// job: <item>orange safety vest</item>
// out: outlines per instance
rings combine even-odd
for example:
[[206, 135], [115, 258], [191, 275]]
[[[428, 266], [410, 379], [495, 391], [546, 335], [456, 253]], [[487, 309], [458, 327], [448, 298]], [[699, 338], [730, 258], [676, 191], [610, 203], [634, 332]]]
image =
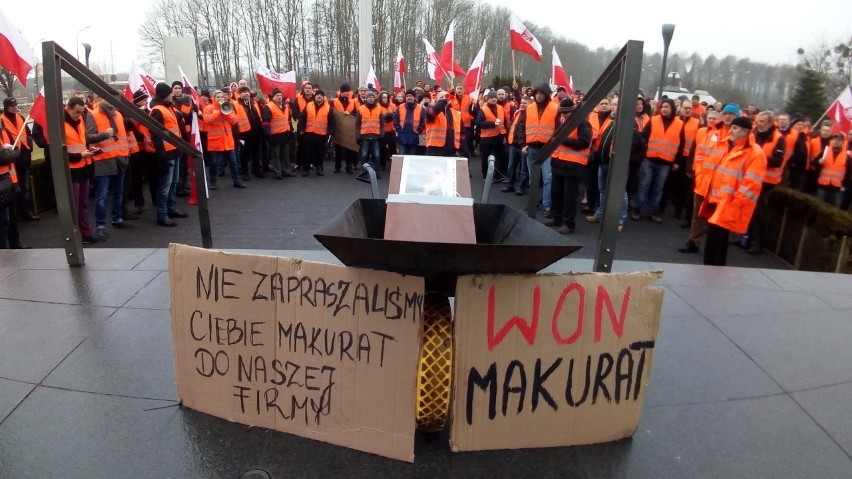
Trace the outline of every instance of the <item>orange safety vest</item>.
[[601, 143], [600, 133], [605, 130], [612, 122], [611, 114], [607, 116], [602, 123], [599, 120], [598, 112], [593, 112], [587, 117], [592, 129], [592, 148], [597, 149]]
[[650, 120], [650, 116], [647, 114], [643, 113], [641, 116], [635, 117], [635, 121], [637, 126], [637, 129], [641, 132]]
[[307, 116], [305, 130], [306, 133], [312, 133], [320, 135], [328, 135], [328, 119], [330, 112], [330, 107], [327, 102], [323, 102], [322, 106], [317, 111], [316, 102], [312, 100], [305, 108]]
[[[180, 137], [181, 135], [178, 122], [174, 112], [167, 106], [161, 104], [153, 107], [152, 110], [157, 110], [161, 112], [164, 122], [164, 127], [175, 135]], [[176, 146], [163, 139], [164, 151], [171, 151], [176, 150]]]
[[508, 141], [509, 145], [514, 144], [514, 137], [517, 125], [519, 123], [521, 111], [517, 110], [514, 114], [511, 126], [510, 127], [508, 135]]
[[[384, 133], [389, 133], [394, 132], [393, 122], [391, 121], [389, 122], [382, 118], [383, 128]], [[384, 113], [388, 113], [392, 114], [396, 111], [397, 107], [393, 103], [389, 103], [388, 107], [382, 107]]]
[[235, 143], [233, 131], [233, 125], [237, 124], [238, 120], [235, 114], [227, 115], [222, 115], [218, 105], [211, 103], [204, 108], [204, 118], [208, 129], [207, 150], [213, 152], [230, 151], [235, 149]]
[[480, 129], [480, 138], [490, 138], [505, 135], [506, 133], [505, 125], [506, 121], [504, 109], [499, 105], [495, 105], [497, 111], [496, 115], [491, 110], [488, 104], [482, 106], [482, 110], [487, 122], [493, 122], [498, 119], [502, 122], [498, 125], [493, 127]]
[[[782, 165], [779, 167], [771, 167], [767, 166], [764, 178], [764, 183], [769, 184], [776, 185], [781, 183], [783, 175], [783, 168], [786, 161], [782, 161]], [[776, 129], [774, 130], [772, 138], [761, 146], [761, 148], [767, 161], [772, 156], [775, 146], [781, 137], [781, 133]], [[750, 141], [756, 144], [753, 132], [750, 136]], [[785, 157], [787, 156], [785, 150]]]
[[356, 107], [355, 102], [351, 98], [345, 107], [338, 97], [333, 99], [332, 106], [335, 110], [337, 110], [351, 113], [355, 111]]
[[[10, 121], [6, 115], [2, 113], [2, 122], [4, 128], [8, 129], [9, 132], [14, 135], [8, 143], [12, 144], [18, 136], [22, 129], [26, 127], [24, 118], [19, 114], [15, 114], [16, 120], [14, 124]], [[31, 146], [27, 142], [26, 132], [22, 134], [18, 146], [23, 150], [32, 150]]]
[[[591, 150], [587, 148], [583, 150], [575, 150], [560, 143], [559, 145], [552, 155], [553, 160], [571, 163], [576, 163], [582, 165], [587, 165], [588, 161], [588, 157]], [[574, 129], [568, 136], [569, 139], [578, 139], [577, 129]]]
[[671, 163], [674, 162], [680, 140], [680, 133], [684, 123], [677, 117], [674, 118], [667, 129], [664, 127], [663, 118], [659, 115], [655, 115], [651, 120], [651, 126], [646, 157], [651, 158], [657, 158]]
[[[142, 134], [143, 140], [142, 146], [142, 150], [149, 153], [154, 153], [155, 149], [153, 145], [152, 137], [149, 129], [145, 126], [140, 123], [133, 121], [138, 131]], [[147, 114], [150, 113], [146, 110], [142, 110]]]
[[176, 110], [180, 111], [183, 115], [185, 126], [185, 133], [191, 133], [191, 120], [192, 104], [181, 104]]
[[526, 141], [528, 144], [535, 143], [547, 143], [552, 138], [555, 128], [558, 110], [558, 106], [552, 102], [548, 102], [540, 117], [537, 103], [533, 102], [527, 106], [526, 115]]
[[823, 161], [818, 180], [818, 184], [826, 187], [831, 186], [839, 188], [842, 187], [843, 178], [846, 172], [847, 152], [845, 146], [845, 142], [839, 154], [835, 155], [833, 149], [829, 147], [827, 154], [823, 157]]
[[[242, 133], [248, 132], [251, 128], [250, 122], [249, 120], [247, 111], [245, 109], [245, 105], [243, 105], [241, 101], [236, 102], [239, 106], [235, 107], [235, 111], [237, 115], [238, 123], [237, 123], [239, 132]], [[262, 118], [260, 112], [256, 102], [249, 100], [249, 104], [255, 111], [258, 118]]]
[[713, 173], [710, 182], [709, 196], [705, 198], [705, 203], [714, 203], [718, 206], [707, 221], [735, 233], [744, 234], [747, 230], [758, 200], [766, 167], [766, 160], [762, 149], [756, 145], [744, 140], [742, 143], [735, 145], [726, 153]]
[[[412, 129], [415, 133], [420, 124], [422, 118], [423, 112], [423, 107], [419, 103], [415, 103], [414, 112], [412, 118]], [[407, 116], [407, 110], [408, 108], [404, 102], [398, 107], [398, 111], [399, 123], [400, 128], [404, 128]]]
[[[822, 144], [822, 136], [818, 136], [809, 139], [807, 143], [808, 155], [808, 160], [806, 164], [806, 170], [814, 170], [816, 167], [812, 164], [812, 160], [824, 152], [825, 147]], [[830, 144], [830, 139], [828, 143]]]
[[132, 130], [128, 130], [125, 125], [126, 137], [126, 141], [128, 148], [129, 154], [137, 153], [141, 151], [141, 148], [137, 141], [136, 137]]
[[[446, 143], [447, 120], [445, 112], [442, 112], [437, 115], [432, 123], [427, 123], [426, 130], [426, 147], [436, 147], [440, 148], [445, 147]], [[454, 133], [454, 145], [456, 149], [460, 148], [461, 142], [461, 127], [462, 129], [461, 115], [458, 111], [451, 109]]]
[[[81, 116], [79, 124], [76, 129], [66, 121], [64, 124], [65, 129], [66, 145], [68, 153], [74, 153], [81, 154], [87, 151], [85, 119]], [[92, 163], [91, 157], [71, 163], [69, 160], [69, 169], [75, 169], [82, 168]]]
[[[13, 183], [18, 183], [17, 175], [14, 166], [14, 162], [10, 162], [9, 164], [5, 165], [0, 165], [0, 175], [8, 172], [10, 173], [10, 177]], [[5, 128], [0, 130], [0, 145], [5, 144], [11, 144], [14, 142], [14, 138], [10, 136], [11, 130]]]
[[686, 120], [682, 120], [683, 124], [684, 140], [684, 146], [682, 152], [682, 156], [688, 156], [693, 146], [699, 126], [699, 121], [691, 117]]
[[452, 109], [460, 112], [462, 121], [464, 127], [470, 127], [472, 122], [471, 107], [471, 97], [465, 93], [460, 100], [456, 97], [452, 98], [449, 103]]
[[290, 108], [288, 104], [285, 101], [283, 111], [280, 106], [273, 101], [268, 101], [267, 106], [271, 113], [271, 118], [269, 127], [270, 129], [270, 134], [278, 134], [291, 131]]
[[[92, 145], [103, 151], [92, 158], [96, 162], [129, 155], [125, 128], [120, 112], [114, 110], [114, 118], [116, 126], [113, 137], [108, 138]], [[90, 114], [95, 121], [98, 134], [111, 127], [108, 116], [100, 108], [96, 108]]]
[[384, 109], [376, 103], [373, 109], [368, 108], [365, 104], [358, 107], [358, 112], [361, 121], [360, 128], [360, 135], [366, 135], [370, 134], [375, 135], [380, 135], [382, 131], [382, 124]]
[[730, 129], [723, 126], [711, 126], [700, 130], [697, 134], [697, 144], [693, 164], [693, 168], [695, 179], [695, 184], [694, 193], [700, 196], [706, 196], [709, 189], [710, 178], [727, 150], [728, 141], [730, 137]]

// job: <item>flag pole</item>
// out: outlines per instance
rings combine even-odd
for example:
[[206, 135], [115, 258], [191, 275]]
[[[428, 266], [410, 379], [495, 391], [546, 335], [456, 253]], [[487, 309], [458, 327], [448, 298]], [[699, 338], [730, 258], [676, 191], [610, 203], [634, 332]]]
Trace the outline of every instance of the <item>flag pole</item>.
[[20, 140], [26, 128], [27, 123], [31, 120], [31, 116], [28, 114], [13, 144], [13, 148], [18, 146]]
[[403, 92], [407, 90], [406, 85], [405, 76], [405, 72], [401, 73], [402, 81], [402, 86]]
[[512, 64], [513, 82], [517, 82], [517, 79], [515, 65], [515, 58], [514, 49], [511, 50], [512, 56]]

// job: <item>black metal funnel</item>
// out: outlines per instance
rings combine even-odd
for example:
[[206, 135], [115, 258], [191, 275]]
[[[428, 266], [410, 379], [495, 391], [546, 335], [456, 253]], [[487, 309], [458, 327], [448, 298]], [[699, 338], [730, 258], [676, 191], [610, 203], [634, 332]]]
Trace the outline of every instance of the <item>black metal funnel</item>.
[[[454, 296], [457, 276], [467, 274], [534, 273], [583, 247], [507, 205], [474, 203], [473, 208], [477, 244], [437, 243], [388, 240], [383, 239], [386, 213], [385, 199], [358, 199], [313, 236], [345, 265], [389, 271], [425, 277], [427, 291]], [[423, 218], [438, 227], [442, 226], [439, 218]]]

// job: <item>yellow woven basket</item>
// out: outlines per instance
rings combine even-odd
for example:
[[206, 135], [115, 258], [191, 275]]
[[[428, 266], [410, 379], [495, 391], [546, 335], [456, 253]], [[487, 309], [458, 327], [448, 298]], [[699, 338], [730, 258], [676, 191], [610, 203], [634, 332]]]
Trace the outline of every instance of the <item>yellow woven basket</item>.
[[446, 425], [450, 401], [453, 353], [452, 334], [452, 314], [448, 297], [430, 294], [425, 297], [423, 315], [423, 333], [418, 371], [418, 384], [416, 414], [417, 428], [422, 431], [433, 432], [441, 431]]

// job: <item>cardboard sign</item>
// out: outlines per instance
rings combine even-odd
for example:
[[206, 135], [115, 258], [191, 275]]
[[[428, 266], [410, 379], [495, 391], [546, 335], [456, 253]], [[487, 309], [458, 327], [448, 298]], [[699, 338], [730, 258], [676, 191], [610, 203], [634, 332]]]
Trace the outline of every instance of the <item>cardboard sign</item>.
[[343, 112], [339, 110], [331, 109], [335, 128], [334, 129], [333, 142], [357, 153], [360, 149], [355, 137], [355, 126], [356, 122], [355, 117], [351, 115], [347, 115]]
[[183, 405], [231, 421], [268, 428], [410, 462], [414, 459], [416, 371], [418, 362], [424, 290], [423, 278], [319, 263], [290, 258], [232, 254], [172, 244], [169, 249], [170, 302], [178, 395]]
[[487, 275], [464, 276], [458, 279], [454, 320], [456, 353], [455, 357], [453, 418], [451, 444], [453, 451], [464, 451], [577, 445], [609, 441], [631, 436], [637, 427], [651, 370], [664, 290], [649, 285], [662, 273], [600, 274], [575, 274], [497, 276]]

